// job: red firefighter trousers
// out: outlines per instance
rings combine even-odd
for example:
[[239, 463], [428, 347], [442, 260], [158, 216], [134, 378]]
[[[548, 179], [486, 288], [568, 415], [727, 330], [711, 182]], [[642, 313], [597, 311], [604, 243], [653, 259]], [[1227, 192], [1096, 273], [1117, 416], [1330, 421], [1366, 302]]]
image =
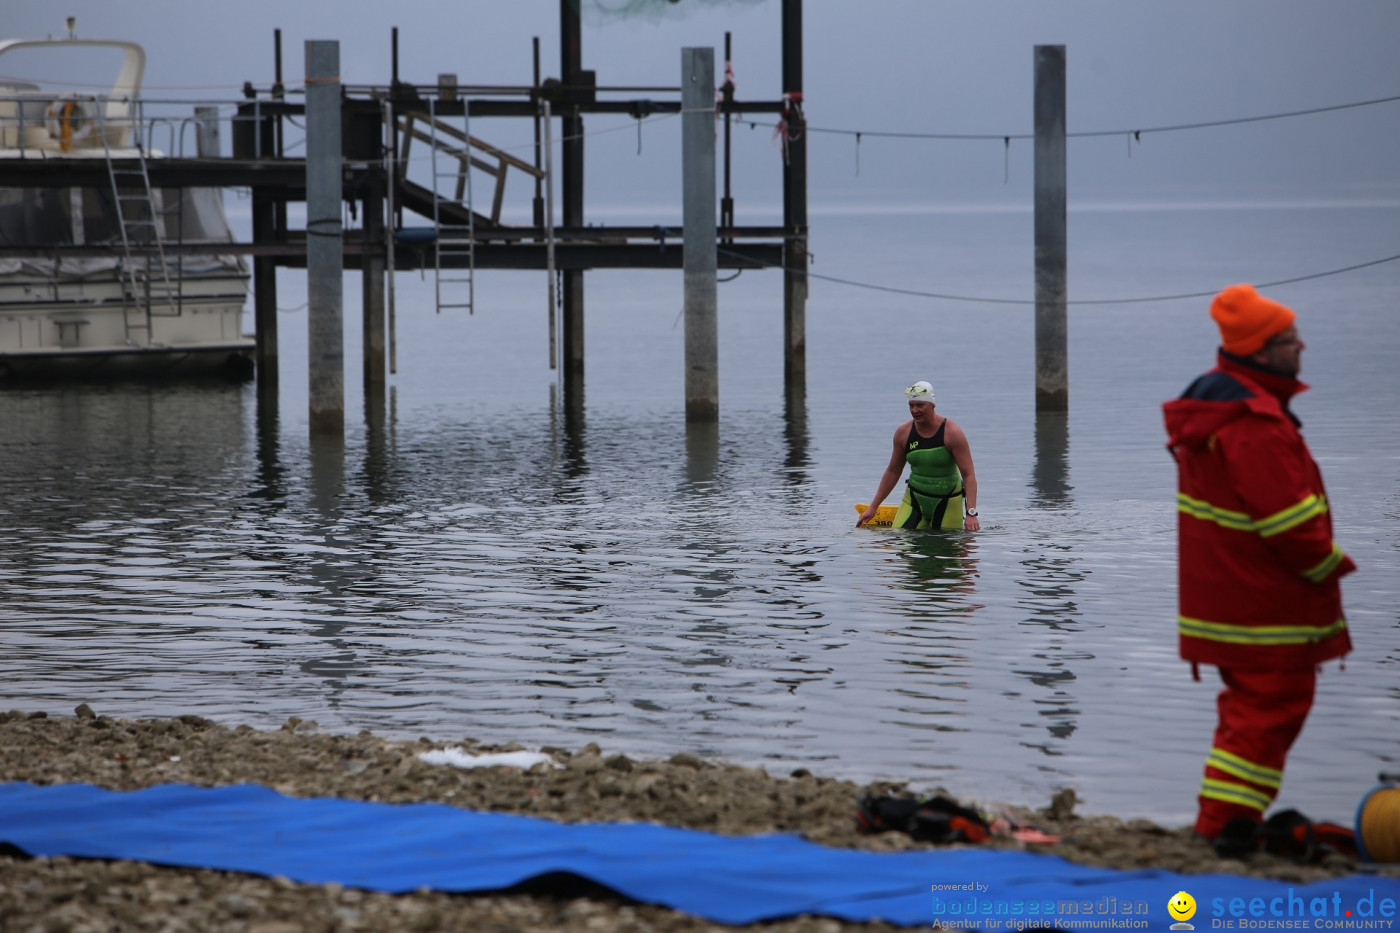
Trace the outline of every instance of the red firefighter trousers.
[[1214, 840], [1229, 821], [1242, 818], [1259, 821], [1279, 791], [1287, 753], [1303, 727], [1313, 701], [1316, 679], [1316, 670], [1312, 668], [1264, 671], [1219, 668], [1225, 687], [1217, 697], [1218, 719], [1213, 745], [1204, 770], [1195, 833]]

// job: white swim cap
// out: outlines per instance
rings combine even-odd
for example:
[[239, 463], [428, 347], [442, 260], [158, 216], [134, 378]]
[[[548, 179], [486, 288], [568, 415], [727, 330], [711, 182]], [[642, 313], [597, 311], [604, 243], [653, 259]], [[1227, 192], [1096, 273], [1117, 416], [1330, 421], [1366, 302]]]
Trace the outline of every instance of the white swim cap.
[[920, 380], [911, 385], [904, 390], [907, 397], [907, 401], [912, 402], [916, 401], [934, 404], [935, 398], [930, 382]]

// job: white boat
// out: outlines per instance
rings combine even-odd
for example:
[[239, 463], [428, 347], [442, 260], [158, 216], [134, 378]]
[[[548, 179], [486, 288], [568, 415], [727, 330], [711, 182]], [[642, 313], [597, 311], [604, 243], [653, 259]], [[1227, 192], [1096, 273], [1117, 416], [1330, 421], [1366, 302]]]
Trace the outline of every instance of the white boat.
[[[0, 380], [159, 374], [225, 374], [245, 379], [251, 373], [255, 340], [241, 332], [249, 288], [248, 266], [241, 256], [179, 253], [174, 244], [234, 242], [218, 188], [159, 189], [151, 187], [149, 166], [165, 155], [150, 148], [151, 125], [144, 122], [140, 97], [145, 51], [133, 41], [76, 39], [68, 38], [0, 41], [0, 178], [17, 179], [3, 167], [8, 160], [44, 160], [70, 166], [85, 163], [85, 187], [61, 186], [61, 172], [41, 187], [0, 186]], [[120, 52], [121, 67], [109, 92], [74, 94], [70, 86], [47, 90], [16, 69], [61, 49], [66, 62], [76, 55], [100, 55], [104, 63]]]

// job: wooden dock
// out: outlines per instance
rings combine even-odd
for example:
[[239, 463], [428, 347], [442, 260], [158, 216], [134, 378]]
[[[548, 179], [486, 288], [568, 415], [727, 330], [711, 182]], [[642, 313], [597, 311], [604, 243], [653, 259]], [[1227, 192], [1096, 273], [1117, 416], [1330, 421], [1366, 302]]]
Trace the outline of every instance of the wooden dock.
[[[559, 360], [566, 403], [582, 404], [584, 368], [583, 323], [584, 272], [591, 269], [683, 269], [685, 232], [673, 224], [612, 226], [587, 223], [583, 181], [584, 117], [595, 114], [642, 116], [682, 112], [680, 86], [634, 89], [599, 86], [594, 72], [582, 69], [578, 5], [561, 0], [560, 76], [541, 79], [536, 39], [534, 83], [525, 87], [457, 86], [455, 76], [443, 75], [435, 86], [400, 83], [395, 29], [393, 76], [384, 86], [340, 86], [341, 196], [362, 219], [362, 227], [342, 232], [342, 268], [363, 271], [366, 399], [382, 399], [386, 377], [385, 280], [396, 270], [555, 270], [561, 290]], [[771, 100], [739, 100], [729, 83], [720, 88], [723, 181], [715, 237], [718, 269], [784, 268], [785, 384], [790, 403], [805, 403], [805, 319], [807, 244], [806, 146], [802, 110], [801, 0], [782, 0], [783, 92]], [[279, 31], [276, 80], [270, 85], [246, 84], [232, 121], [231, 156], [216, 150], [193, 157], [169, 156], [144, 160], [152, 187], [171, 189], [202, 187], [240, 188], [252, 192], [252, 234], [249, 242], [198, 244], [167, 240], [166, 255], [239, 254], [251, 257], [259, 380], [271, 386], [277, 381], [277, 267], [307, 268], [309, 230], [289, 227], [287, 205], [307, 201], [309, 159], [283, 151], [292, 121], [305, 126], [308, 104], [283, 90]], [[731, 119], [741, 115], [764, 115], [786, 122], [782, 225], [750, 226], [734, 223], [728, 140]], [[122, 160], [17, 158], [4, 163], [7, 187], [109, 189], [111, 171], [129, 168]], [[533, 120], [536, 157], [525, 161], [498, 150], [465, 130], [480, 118]], [[408, 176], [406, 154], [417, 149], [458, 168], [457, 191], [445, 193]], [[505, 178], [524, 179], [534, 186], [532, 223], [508, 225], [500, 217]], [[112, 256], [113, 245], [30, 246], [3, 242], [0, 258]], [[470, 197], [468, 173], [495, 181], [488, 197]], [[557, 125], [561, 164], [550, 179], [548, 138]], [[549, 210], [556, 179], [561, 194], [557, 212]], [[625, 97], [640, 90], [655, 96]]]

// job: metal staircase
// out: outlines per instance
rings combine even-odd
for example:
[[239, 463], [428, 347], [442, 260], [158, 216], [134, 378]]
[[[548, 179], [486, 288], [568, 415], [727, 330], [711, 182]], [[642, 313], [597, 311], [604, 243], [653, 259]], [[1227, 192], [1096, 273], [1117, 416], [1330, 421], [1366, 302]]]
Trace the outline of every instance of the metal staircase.
[[127, 343], [136, 346], [153, 345], [151, 322], [155, 317], [176, 317], [182, 313], [181, 284], [179, 274], [172, 279], [166, 257], [163, 231], [164, 221], [151, 185], [143, 143], [137, 134], [132, 131], [134, 158], [125, 154], [114, 156], [103, 105], [99, 102], [97, 107], [100, 134], [105, 154], [122, 248], [120, 268], [124, 294], [123, 311]]
[[[436, 115], [436, 101], [429, 100], [429, 139], [432, 158], [433, 219], [436, 232], [434, 247], [436, 309], [439, 314], [444, 309], [466, 309], [468, 313], [474, 313], [475, 220], [472, 208], [471, 162], [468, 106], [462, 106], [462, 128], [459, 132]], [[466, 223], [454, 222], [444, 216], [451, 207], [462, 208], [453, 214], [465, 213]], [[443, 196], [440, 186], [446, 179], [451, 196]]]
[[[386, 113], [386, 118], [403, 145], [397, 156], [399, 166], [394, 172], [394, 202], [431, 220], [437, 308], [466, 308], [470, 314], [474, 307], [475, 245], [478, 239], [489, 240], [493, 233], [508, 229], [501, 219], [507, 178], [511, 170], [537, 180], [546, 178], [548, 173], [470, 134], [467, 100], [461, 101], [461, 114], [441, 115], [437, 99], [427, 101], [427, 112]], [[409, 153], [414, 140], [426, 143], [431, 151], [431, 176], [426, 187], [408, 179]], [[488, 206], [477, 212], [473, 205], [472, 175], [475, 170], [494, 182]]]

